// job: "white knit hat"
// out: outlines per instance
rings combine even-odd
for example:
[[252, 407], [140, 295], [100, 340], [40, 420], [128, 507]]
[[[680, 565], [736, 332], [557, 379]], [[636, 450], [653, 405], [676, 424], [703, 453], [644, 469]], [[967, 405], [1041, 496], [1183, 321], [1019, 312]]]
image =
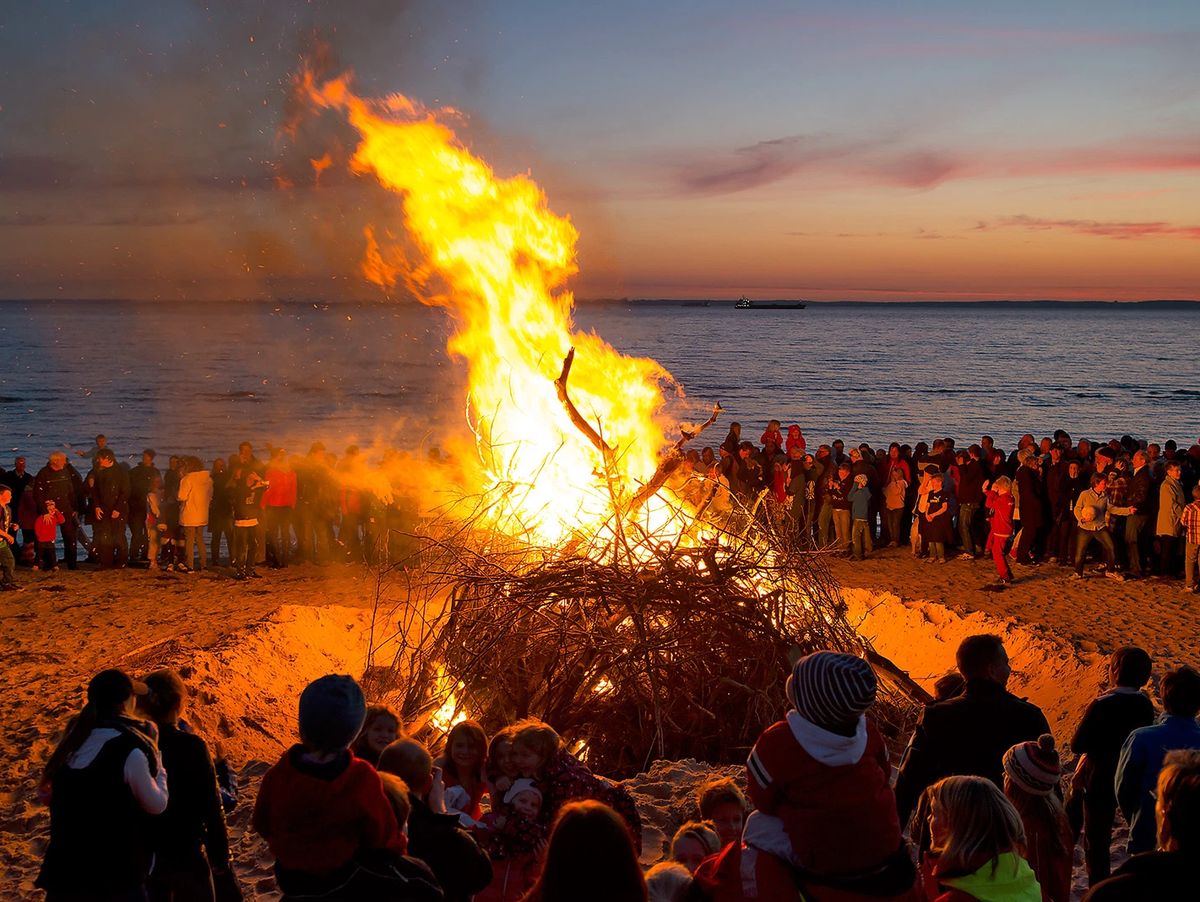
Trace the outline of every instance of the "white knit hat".
[[544, 797], [541, 791], [534, 783], [532, 779], [526, 778], [519, 778], [513, 782], [512, 786], [508, 789], [503, 798], [504, 804], [511, 804], [515, 797], [524, 792], [533, 792], [540, 800]]

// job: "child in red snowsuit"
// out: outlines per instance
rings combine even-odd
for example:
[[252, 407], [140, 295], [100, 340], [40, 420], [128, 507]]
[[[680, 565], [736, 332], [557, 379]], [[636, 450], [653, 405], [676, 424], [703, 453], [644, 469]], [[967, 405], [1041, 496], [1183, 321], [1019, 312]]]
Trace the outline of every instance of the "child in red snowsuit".
[[867, 899], [920, 900], [916, 871], [903, 840], [893, 792], [887, 750], [880, 733], [865, 714], [877, 695], [875, 674], [867, 662], [853, 655], [822, 651], [802, 658], [795, 666], [785, 689], [792, 706], [785, 720], [772, 725], [758, 739], [747, 762], [747, 788], [757, 811], [747, 820], [742, 856], [753, 856], [759, 898], [794, 898], [798, 887], [809, 902], [847, 902]]
[[788, 435], [786, 442], [785, 453], [789, 453], [793, 447], [797, 447], [802, 451], [806, 450], [806, 442], [798, 425], [793, 424], [789, 426]]
[[54, 571], [58, 570], [56, 558], [55, 540], [59, 524], [65, 523], [65, 516], [56, 506], [55, 502], [48, 500], [46, 504], [47, 512], [37, 518], [34, 525], [38, 562], [33, 565], [34, 570]]
[[992, 511], [988, 538], [984, 551], [991, 551], [1001, 582], [1010, 584], [1013, 580], [1013, 576], [1005, 557], [1006, 546], [1013, 532], [1013, 514], [1015, 501], [1011, 493], [1011, 480], [1001, 475], [990, 489], [984, 484], [986, 491], [986, 506]]

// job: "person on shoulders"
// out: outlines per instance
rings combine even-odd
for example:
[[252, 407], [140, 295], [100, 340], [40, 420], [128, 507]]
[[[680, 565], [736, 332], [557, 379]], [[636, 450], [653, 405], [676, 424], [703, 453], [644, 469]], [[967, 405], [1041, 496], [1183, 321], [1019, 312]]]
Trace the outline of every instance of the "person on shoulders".
[[1200, 850], [1200, 752], [1176, 750], [1167, 754], [1156, 784], [1156, 803], [1157, 849], [1132, 856], [1109, 878], [1092, 887], [1082, 902], [1146, 902], [1150, 900], [1182, 900], [1194, 897], [1196, 890], [1195, 862]]
[[959, 695], [924, 707], [903, 758], [895, 790], [901, 824], [907, 822], [923, 791], [942, 777], [958, 774], [984, 777], [1000, 788], [1003, 781], [1003, 754], [1013, 746], [1051, 732], [1045, 717], [1038, 707], [1010, 693], [1006, 688], [1011, 672], [1008, 656], [1000, 636], [984, 634], [969, 637], [960, 644], [956, 654], [957, 668], [966, 681]]
[[1168, 672], [1162, 679], [1161, 691], [1165, 715], [1159, 723], [1134, 730], [1127, 738], [1121, 750], [1115, 778], [1116, 797], [1122, 813], [1130, 827], [1128, 848], [1130, 856], [1154, 849], [1156, 834], [1154, 792], [1165, 755], [1168, 751], [1180, 749], [1200, 749], [1200, 725], [1195, 721], [1200, 708], [1200, 673], [1187, 665]]
[[1072, 798], [1077, 791], [1082, 794], [1083, 834], [1086, 866], [1090, 885], [1094, 885], [1110, 875], [1110, 848], [1117, 803], [1114, 788], [1115, 775], [1122, 748], [1129, 735], [1135, 730], [1152, 724], [1155, 717], [1154, 704], [1141, 688], [1149, 682], [1152, 671], [1152, 659], [1146, 651], [1134, 646], [1123, 646], [1115, 651], [1110, 659], [1109, 674], [1111, 688], [1089, 704], [1071, 740], [1071, 749], [1079, 758], [1072, 784]]

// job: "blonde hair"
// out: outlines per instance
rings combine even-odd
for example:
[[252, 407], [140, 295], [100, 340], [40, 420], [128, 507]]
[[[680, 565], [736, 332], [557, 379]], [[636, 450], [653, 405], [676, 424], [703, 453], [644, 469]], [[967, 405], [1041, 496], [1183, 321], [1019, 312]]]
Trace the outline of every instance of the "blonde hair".
[[648, 902], [682, 902], [692, 884], [692, 875], [685, 866], [673, 861], [656, 863], [645, 875]]
[[512, 743], [515, 746], [519, 745], [537, 752], [545, 760], [549, 760], [560, 748], [561, 740], [558, 734], [547, 724], [534, 718], [530, 718], [520, 721], [513, 726]]
[[695, 821], [689, 821], [680, 826], [672, 838], [670, 848], [670, 856], [674, 859], [677, 843], [685, 839], [692, 839], [699, 843], [705, 851], [706, 855], [716, 854], [720, 849], [720, 840], [716, 832], [707, 822]]
[[1001, 476], [996, 479], [992, 485], [992, 489], [997, 492], [1006, 491], [1011, 492], [1012, 483], [1009, 477], [1005, 476]]
[[382, 783], [384, 792], [395, 814], [398, 828], [403, 828], [407, 822], [411, 809], [408, 786], [402, 779], [394, 774], [386, 772], [379, 772], [379, 776]]
[[748, 807], [747, 800], [733, 778], [713, 778], [700, 786], [698, 792], [698, 806], [702, 817], [706, 820], [710, 819], [716, 807], [724, 803], [733, 803], [738, 805], [744, 814]]
[[1002, 854], [1019, 850], [1027, 842], [1020, 814], [999, 788], [989, 780], [974, 776], [951, 776], [941, 780], [924, 791], [931, 811], [939, 810], [948, 825], [949, 835], [943, 847], [934, 844], [933, 850], [938, 856], [938, 873], [973, 873], [989, 862], [994, 876]]

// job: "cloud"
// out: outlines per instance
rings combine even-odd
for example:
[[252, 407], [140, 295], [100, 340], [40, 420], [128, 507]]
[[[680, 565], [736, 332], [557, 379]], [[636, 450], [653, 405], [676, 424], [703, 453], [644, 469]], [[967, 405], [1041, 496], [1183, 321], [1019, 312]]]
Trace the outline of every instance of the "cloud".
[[681, 160], [676, 169], [676, 178], [684, 193], [702, 195], [717, 195], [739, 192], [776, 182], [817, 163], [852, 152], [850, 148], [834, 146], [816, 136], [793, 135], [761, 141], [726, 153]]
[[989, 230], [997, 228], [1022, 228], [1032, 231], [1060, 229], [1082, 234], [1125, 240], [1160, 237], [1193, 240], [1200, 240], [1200, 225], [1181, 226], [1161, 221], [1151, 222], [1129, 222], [1062, 219], [1058, 220], [1018, 215], [1001, 218], [992, 223], [979, 223], [974, 230]]

